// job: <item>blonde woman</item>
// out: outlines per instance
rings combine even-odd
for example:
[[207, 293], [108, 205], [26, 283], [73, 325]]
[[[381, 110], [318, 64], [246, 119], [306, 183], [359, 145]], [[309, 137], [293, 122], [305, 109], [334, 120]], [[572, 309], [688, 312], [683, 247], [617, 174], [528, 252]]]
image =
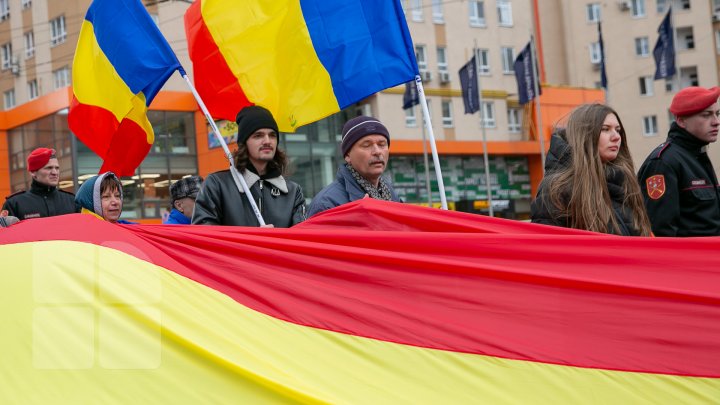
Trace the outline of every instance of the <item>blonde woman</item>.
[[557, 131], [553, 136], [545, 166], [546, 174], [539, 187], [538, 194], [531, 207], [532, 222], [598, 232], [630, 236], [650, 236], [651, 229], [627, 144], [625, 131], [616, 110], [602, 104], [586, 104], [578, 107], [570, 114], [565, 128]]

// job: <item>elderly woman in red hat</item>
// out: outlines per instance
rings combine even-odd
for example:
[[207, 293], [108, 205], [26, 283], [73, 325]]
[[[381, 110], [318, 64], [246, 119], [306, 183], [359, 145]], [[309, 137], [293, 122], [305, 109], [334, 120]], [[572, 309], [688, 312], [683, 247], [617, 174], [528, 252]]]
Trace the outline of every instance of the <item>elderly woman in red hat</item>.
[[693, 86], [684, 89], [677, 93], [671, 102], [670, 111], [675, 117], [675, 121], [671, 125], [667, 140], [656, 148], [647, 158], [639, 170], [638, 176], [654, 234], [658, 236], [720, 236], [720, 187], [713, 167], [706, 153], [708, 145], [717, 141], [720, 124], [720, 106], [718, 102], [720, 95], [720, 87], [707, 88]]
[[75, 204], [74, 194], [58, 189], [60, 177], [59, 173], [60, 169], [55, 150], [47, 148], [37, 148], [31, 152], [27, 159], [27, 168], [32, 179], [31, 188], [27, 191], [20, 191], [7, 197], [2, 209], [2, 215], [14, 216], [21, 220], [34, 218], [47, 217], [74, 213], [78, 211]]

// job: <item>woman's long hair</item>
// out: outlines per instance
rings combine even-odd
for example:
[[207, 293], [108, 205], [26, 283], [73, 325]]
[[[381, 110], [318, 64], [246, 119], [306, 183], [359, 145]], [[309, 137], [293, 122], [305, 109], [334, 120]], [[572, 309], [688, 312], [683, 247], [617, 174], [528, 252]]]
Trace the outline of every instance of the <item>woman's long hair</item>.
[[[281, 175], [287, 175], [288, 162], [287, 155], [277, 145], [276, 147], [275, 154], [272, 160], [268, 164], [266, 171], [268, 173], [273, 169], [277, 169]], [[245, 143], [238, 143], [237, 148], [233, 153], [233, 159], [236, 169], [241, 173], [245, 170], [250, 162], [247, 147]]]
[[[620, 171], [624, 178], [622, 186], [624, 197], [623, 206], [630, 209], [632, 217], [632, 226], [644, 236], [650, 235], [651, 229], [638, 182], [635, 179], [634, 165], [627, 144], [626, 133], [619, 116], [615, 110], [603, 104], [585, 104], [576, 108], [569, 116], [565, 132], [565, 137], [570, 149], [571, 157], [569, 165], [552, 174], [548, 180], [548, 188], [551, 204], [568, 215], [569, 225], [573, 228], [605, 233], [619, 233], [621, 228], [614, 212], [607, 182], [607, 173], [612, 170]], [[603, 124], [607, 115], [613, 113], [620, 124], [621, 145], [616, 159], [610, 162], [603, 163], [599, 155], [598, 142]]]

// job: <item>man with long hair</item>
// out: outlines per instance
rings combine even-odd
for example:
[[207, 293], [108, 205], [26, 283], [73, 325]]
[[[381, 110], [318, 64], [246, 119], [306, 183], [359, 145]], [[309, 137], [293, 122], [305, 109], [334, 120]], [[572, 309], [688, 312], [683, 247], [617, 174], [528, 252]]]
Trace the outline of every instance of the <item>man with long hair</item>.
[[[245, 180], [267, 226], [287, 228], [305, 220], [305, 200], [300, 186], [296, 183], [286, 180], [283, 176], [288, 166], [286, 154], [278, 148], [279, 131], [276, 121], [268, 110], [259, 106], [251, 106], [241, 109], [236, 118], [238, 129], [237, 149], [234, 153], [234, 165]], [[260, 225], [247, 199], [237, 188], [229, 169], [208, 175], [196, 199], [192, 223], [210, 225], [258, 226]]]
[[706, 151], [709, 144], [717, 141], [720, 124], [720, 88], [716, 87], [708, 89], [694, 86], [683, 89], [674, 96], [669, 110], [675, 117], [675, 121], [671, 125], [666, 141], [657, 147], [647, 158], [639, 170], [638, 176], [654, 234], [658, 236], [720, 236], [720, 186], [713, 167]]

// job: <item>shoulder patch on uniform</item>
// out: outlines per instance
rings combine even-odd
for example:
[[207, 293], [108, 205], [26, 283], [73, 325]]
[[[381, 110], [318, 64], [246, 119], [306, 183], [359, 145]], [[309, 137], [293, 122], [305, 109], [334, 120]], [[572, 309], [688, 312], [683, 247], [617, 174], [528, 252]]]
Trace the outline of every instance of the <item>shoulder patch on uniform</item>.
[[660, 158], [662, 154], [671, 144], [671, 142], [666, 142], [658, 146], [658, 148], [656, 148], [657, 152], [654, 157], [656, 158]]
[[17, 195], [19, 195], [26, 192], [28, 190], [20, 190], [10, 195], [6, 196], [6, 200], [11, 198]]
[[648, 196], [652, 199], [656, 200], [661, 198], [664, 194], [666, 189], [664, 175], [660, 174], [658, 175], [654, 175], [646, 179], [646, 187]]

